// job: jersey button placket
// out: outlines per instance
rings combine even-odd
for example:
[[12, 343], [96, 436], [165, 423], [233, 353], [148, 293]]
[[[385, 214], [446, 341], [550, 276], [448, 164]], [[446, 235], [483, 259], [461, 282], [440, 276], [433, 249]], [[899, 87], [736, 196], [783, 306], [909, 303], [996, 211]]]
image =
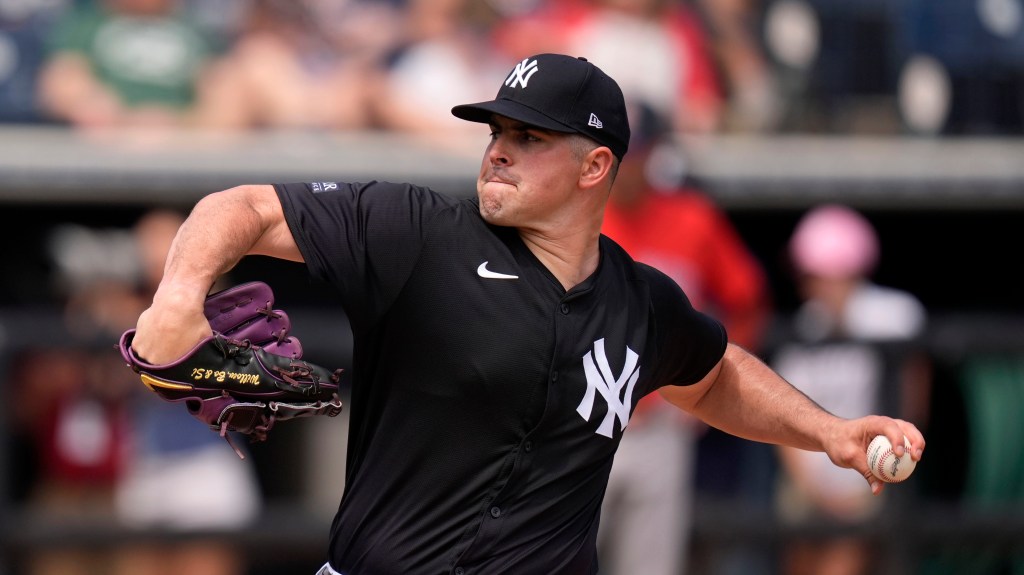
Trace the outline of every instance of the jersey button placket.
[[559, 308], [560, 312], [564, 315], [568, 315], [570, 312], [570, 308], [569, 304], [562, 302], [564, 303], [561, 303]]

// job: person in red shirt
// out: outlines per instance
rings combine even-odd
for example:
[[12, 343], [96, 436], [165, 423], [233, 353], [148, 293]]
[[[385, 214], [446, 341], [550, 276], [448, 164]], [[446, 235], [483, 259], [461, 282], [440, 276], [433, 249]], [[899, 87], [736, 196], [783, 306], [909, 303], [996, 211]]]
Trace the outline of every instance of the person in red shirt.
[[[761, 264], [751, 253], [725, 213], [703, 191], [657, 173], [658, 167], [680, 160], [678, 148], [670, 145], [673, 123], [644, 103], [636, 102], [629, 111], [635, 129], [630, 141], [630, 154], [622, 161], [605, 214], [602, 231], [618, 243], [635, 259], [662, 270], [682, 287], [694, 306], [722, 321], [734, 343], [756, 350], [770, 309], [767, 281]], [[687, 558], [686, 548], [692, 511], [696, 441], [701, 430], [697, 422], [671, 406], [657, 394], [649, 394], [638, 403], [617, 454], [605, 500], [599, 540], [602, 563], [612, 573], [641, 572], [649, 575], [685, 573]]]

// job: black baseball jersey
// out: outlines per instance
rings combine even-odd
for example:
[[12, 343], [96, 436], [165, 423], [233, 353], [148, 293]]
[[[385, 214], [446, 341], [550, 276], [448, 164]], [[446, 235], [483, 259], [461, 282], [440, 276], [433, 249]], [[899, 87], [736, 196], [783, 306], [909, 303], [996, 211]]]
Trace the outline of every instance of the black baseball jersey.
[[722, 324], [694, 310], [679, 287], [660, 272], [634, 261], [608, 237], [600, 237], [600, 266], [589, 279], [567, 291], [527, 248], [515, 229], [488, 225], [479, 214], [477, 199], [454, 199], [420, 187], [376, 182], [362, 184], [322, 183], [276, 185], [287, 221], [312, 275], [335, 286], [352, 325], [354, 342], [345, 494], [331, 528], [330, 564], [343, 574], [596, 574], [596, 540], [601, 504], [615, 451], [632, 410], [641, 397], [663, 385], [686, 385], [700, 380], [722, 358], [727, 340]]

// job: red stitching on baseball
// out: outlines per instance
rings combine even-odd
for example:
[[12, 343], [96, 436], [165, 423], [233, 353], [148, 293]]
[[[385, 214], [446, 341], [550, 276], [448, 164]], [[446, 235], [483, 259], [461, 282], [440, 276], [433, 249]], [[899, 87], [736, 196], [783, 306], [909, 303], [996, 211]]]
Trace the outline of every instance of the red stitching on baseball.
[[[895, 473], [899, 469], [893, 469], [894, 473], [886, 473], [885, 463], [890, 455], [894, 455], [894, 450], [890, 448], [884, 451], [879, 457], [876, 466], [879, 474], [889, 482], [897, 483], [901, 482], [906, 478], [899, 478], [895, 477]], [[896, 457], [897, 462], [902, 458]]]

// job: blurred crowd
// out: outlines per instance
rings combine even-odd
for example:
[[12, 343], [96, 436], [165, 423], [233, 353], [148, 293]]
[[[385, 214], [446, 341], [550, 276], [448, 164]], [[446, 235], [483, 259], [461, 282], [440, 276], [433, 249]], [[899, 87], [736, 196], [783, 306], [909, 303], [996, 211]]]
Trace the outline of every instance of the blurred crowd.
[[[243, 528], [259, 514], [263, 497], [255, 469], [226, 448], [223, 439], [190, 416], [183, 406], [161, 401], [143, 387], [111, 347], [121, 333], [133, 326], [140, 312], [147, 307], [163, 273], [167, 251], [185, 215], [167, 208], [145, 212], [129, 229], [96, 230], [70, 222], [51, 231], [47, 249], [53, 261], [53, 289], [62, 302], [60, 342], [37, 344], [13, 354], [5, 383], [18, 408], [5, 415], [12, 438], [12, 456], [7, 464], [15, 500], [54, 524], [117, 525], [136, 530], [163, 529], [178, 533], [203, 533]], [[159, 575], [181, 573], [200, 575], [240, 575], [246, 566], [236, 548], [219, 538], [202, 536], [173, 541], [125, 541], [118, 545], [83, 545], [81, 541], [26, 554], [18, 572], [34, 575]]]
[[827, 132], [941, 134], [1021, 134], [1024, 130], [1024, 11], [1019, 0], [870, 0], [855, 2], [840, 0], [0, 0], [0, 123], [58, 123], [80, 128], [183, 126], [225, 130], [271, 128], [340, 130], [373, 129], [403, 131], [430, 137], [467, 128], [447, 113], [454, 103], [491, 98], [494, 80], [524, 56], [548, 50], [587, 56], [621, 82], [627, 94], [650, 103], [674, 119], [676, 130], [690, 132]]

